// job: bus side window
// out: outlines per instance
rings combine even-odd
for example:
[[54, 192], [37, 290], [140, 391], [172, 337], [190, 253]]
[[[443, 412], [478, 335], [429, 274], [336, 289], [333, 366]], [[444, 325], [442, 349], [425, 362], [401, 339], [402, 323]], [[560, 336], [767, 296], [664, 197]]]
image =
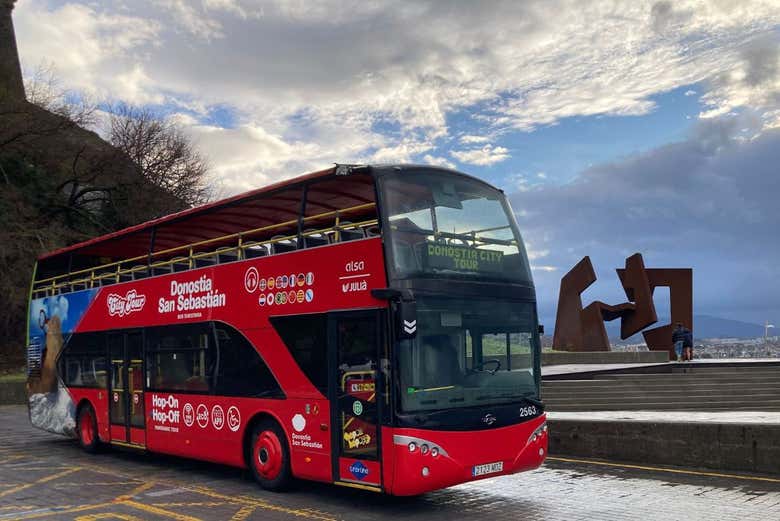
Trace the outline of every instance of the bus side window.
[[149, 373], [149, 385], [152, 390], [167, 391], [181, 390], [208, 393], [213, 375], [213, 365], [212, 361], [215, 356], [212, 336], [208, 324], [187, 324], [158, 328], [149, 328], [147, 335], [147, 369]]
[[105, 357], [106, 351], [104, 334], [100, 333], [75, 333], [70, 338], [63, 351], [60, 363], [60, 376], [66, 385], [75, 387], [106, 388]]
[[247, 339], [237, 330], [225, 324], [216, 323], [214, 331], [219, 352], [219, 365], [215, 379], [215, 394], [223, 396], [257, 397], [268, 398], [280, 398], [284, 396], [280, 386], [268, 367], [257, 351]]
[[311, 314], [309, 315], [272, 317], [270, 321], [279, 336], [302, 371], [315, 387], [327, 396], [328, 375], [327, 370], [327, 314]]

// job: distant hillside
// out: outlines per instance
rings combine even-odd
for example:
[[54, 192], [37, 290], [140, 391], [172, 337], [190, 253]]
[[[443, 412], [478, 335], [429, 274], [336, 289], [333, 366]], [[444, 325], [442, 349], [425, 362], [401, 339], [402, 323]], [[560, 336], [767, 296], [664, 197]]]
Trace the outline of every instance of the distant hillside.
[[[704, 338], [751, 338], [762, 337], [764, 334], [764, 326], [762, 325], [727, 319], [720, 318], [707, 315], [694, 315], [694, 336], [699, 339]], [[620, 319], [606, 323], [607, 334], [611, 339], [618, 339], [620, 334]], [[625, 342], [639, 342], [643, 341], [641, 333], [630, 338]], [[659, 317], [659, 324], [664, 324], [669, 322], [669, 317]]]

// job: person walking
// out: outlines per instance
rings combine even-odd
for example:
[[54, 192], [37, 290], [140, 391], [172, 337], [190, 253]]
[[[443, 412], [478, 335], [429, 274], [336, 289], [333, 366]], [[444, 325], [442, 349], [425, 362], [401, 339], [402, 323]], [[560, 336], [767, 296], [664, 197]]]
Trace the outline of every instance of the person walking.
[[688, 328], [684, 327], [682, 323], [678, 322], [672, 336], [672, 341], [675, 347], [675, 351], [677, 355], [678, 361], [684, 362], [685, 361], [691, 361], [693, 356], [693, 346], [692, 333]]

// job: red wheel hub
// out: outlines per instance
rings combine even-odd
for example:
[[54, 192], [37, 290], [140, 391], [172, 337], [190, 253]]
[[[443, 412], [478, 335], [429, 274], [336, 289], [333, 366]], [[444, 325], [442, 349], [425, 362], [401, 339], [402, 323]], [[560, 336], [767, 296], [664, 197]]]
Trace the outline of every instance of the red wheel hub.
[[88, 446], [92, 444], [95, 438], [95, 433], [93, 425], [93, 416], [90, 410], [85, 410], [81, 416], [80, 429], [80, 433], [82, 441], [85, 446]]
[[254, 443], [253, 452], [253, 463], [258, 473], [265, 479], [271, 480], [277, 477], [282, 469], [283, 461], [283, 453], [281, 443], [275, 432], [267, 430], [261, 432]]

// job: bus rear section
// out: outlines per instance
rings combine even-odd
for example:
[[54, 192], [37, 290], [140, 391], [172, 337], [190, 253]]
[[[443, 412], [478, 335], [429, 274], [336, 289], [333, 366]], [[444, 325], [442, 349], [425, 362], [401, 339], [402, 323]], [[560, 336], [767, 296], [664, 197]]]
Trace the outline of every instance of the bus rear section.
[[262, 487], [284, 489], [293, 477], [400, 495], [417, 494], [463, 482], [536, 468], [544, 460], [547, 444], [545, 419], [539, 397], [539, 344], [534, 291], [522, 242], [502, 193], [480, 181], [452, 171], [425, 167], [348, 167], [340, 166], [148, 223], [40, 257], [32, 287], [28, 344], [29, 406], [33, 425], [77, 438], [88, 452], [109, 444], [250, 468]]

